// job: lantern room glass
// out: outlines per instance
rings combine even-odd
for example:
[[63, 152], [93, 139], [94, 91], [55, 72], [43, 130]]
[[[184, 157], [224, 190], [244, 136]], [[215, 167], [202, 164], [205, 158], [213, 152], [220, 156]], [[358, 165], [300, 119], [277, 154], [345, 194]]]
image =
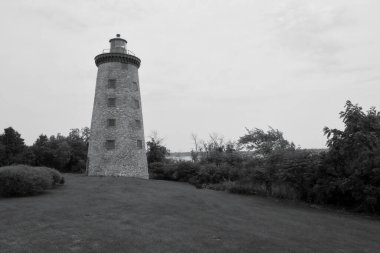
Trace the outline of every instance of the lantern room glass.
[[120, 53], [126, 53], [126, 42], [123, 40], [114, 39], [112, 40], [111, 41], [111, 50], [110, 50], [111, 52]]

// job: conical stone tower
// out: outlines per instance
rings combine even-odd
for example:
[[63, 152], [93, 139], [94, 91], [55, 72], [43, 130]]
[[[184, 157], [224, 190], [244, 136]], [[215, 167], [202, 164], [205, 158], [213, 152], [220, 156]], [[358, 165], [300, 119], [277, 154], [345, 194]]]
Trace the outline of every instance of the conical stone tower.
[[105, 50], [100, 54], [95, 57], [95, 63], [98, 68], [91, 126], [91, 131], [88, 154], [88, 175], [119, 176], [128, 176], [133, 177], [148, 178], [148, 173], [143, 126], [143, 121], [138, 71], [141, 60], [126, 48], [127, 41], [122, 39], [118, 33], [116, 37], [110, 40], [110, 50]]

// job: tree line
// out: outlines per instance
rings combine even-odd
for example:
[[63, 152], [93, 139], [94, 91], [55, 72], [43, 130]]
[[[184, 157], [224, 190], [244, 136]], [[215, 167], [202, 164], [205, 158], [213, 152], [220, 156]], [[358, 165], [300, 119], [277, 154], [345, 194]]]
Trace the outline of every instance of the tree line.
[[[188, 182], [200, 188], [207, 188], [245, 194], [259, 194], [274, 197], [299, 200], [314, 204], [339, 206], [353, 210], [380, 213], [380, 113], [374, 107], [365, 112], [359, 105], [346, 101], [345, 110], [339, 113], [344, 125], [344, 130], [324, 128], [323, 132], [327, 139], [327, 149], [320, 152], [298, 148], [291, 142], [285, 139], [282, 132], [273, 128], [266, 131], [256, 128], [250, 129], [235, 142], [226, 142], [221, 136], [214, 134], [206, 141], [200, 140], [193, 134], [194, 148], [191, 152], [193, 162], [176, 162], [167, 159], [169, 151], [156, 134], [147, 141], [147, 156], [150, 178]], [[19, 164], [52, 167], [62, 172], [85, 173], [89, 137], [90, 133], [89, 128], [71, 129], [67, 137], [60, 134], [49, 136], [41, 134], [31, 146], [27, 146], [19, 133], [10, 126], [0, 136], [0, 166]]]
[[193, 134], [194, 148], [191, 153], [193, 162], [177, 162], [166, 159], [167, 150], [158, 139], [151, 139], [148, 145], [149, 171], [151, 178], [189, 182], [197, 187], [228, 191], [243, 194], [257, 194], [280, 198], [299, 200], [314, 204], [334, 206], [357, 211], [380, 213], [380, 113], [374, 107], [365, 112], [359, 105], [346, 101], [345, 110], [339, 113], [344, 125], [344, 130], [324, 128], [323, 132], [327, 139], [327, 150], [317, 151], [298, 148], [291, 142], [285, 139], [281, 131], [271, 128], [267, 131], [256, 128], [250, 129], [235, 142], [226, 142], [218, 135], [211, 135], [208, 141], [199, 140]]
[[3, 166], [15, 164], [23, 164], [35, 166], [44, 166], [57, 169], [61, 172], [83, 173], [86, 169], [87, 154], [90, 131], [87, 127], [80, 129], [71, 129], [67, 137], [60, 134], [49, 136], [42, 134], [39, 136], [32, 146], [27, 146], [19, 133], [11, 127], [7, 127], [0, 136], [0, 166]]

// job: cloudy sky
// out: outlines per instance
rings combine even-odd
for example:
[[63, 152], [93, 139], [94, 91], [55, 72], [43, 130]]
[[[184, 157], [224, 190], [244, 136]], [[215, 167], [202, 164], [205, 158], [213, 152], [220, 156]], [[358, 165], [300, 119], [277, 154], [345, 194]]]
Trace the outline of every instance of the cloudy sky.
[[325, 126], [342, 128], [338, 114], [348, 99], [366, 109], [373, 105], [380, 109], [380, 0], [218, 0], [213, 1], [199, 0], [184, 1], [102, 0], [61, 1], [45, 0], [1, 0], [0, 5], [0, 129], [11, 126], [21, 133], [27, 144], [32, 144], [41, 132], [48, 135], [59, 133], [66, 135], [71, 128], [78, 128], [90, 125], [97, 69], [94, 63], [94, 57], [109, 46], [107, 41], [118, 33], [128, 40], [128, 47], [143, 61], [139, 71], [146, 137], [155, 130], [165, 138], [165, 144], [173, 151], [189, 151], [192, 146], [190, 135], [194, 133], [205, 140], [210, 133], [218, 133], [233, 141], [245, 133], [245, 128], [266, 128], [271, 126], [284, 132], [286, 138], [305, 148], [323, 148], [326, 140], [321, 130]]

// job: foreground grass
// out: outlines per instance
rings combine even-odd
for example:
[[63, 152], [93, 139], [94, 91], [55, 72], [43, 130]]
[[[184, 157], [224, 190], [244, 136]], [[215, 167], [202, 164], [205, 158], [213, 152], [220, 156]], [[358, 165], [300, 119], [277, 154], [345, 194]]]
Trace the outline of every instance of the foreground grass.
[[198, 190], [191, 185], [175, 182], [107, 177], [87, 177], [80, 175], [66, 175], [66, 186], [39, 196], [7, 199], [0, 199], [0, 252], [377, 252], [380, 248], [380, 221], [375, 219], [308, 208], [302, 205], [251, 196], [243, 196], [208, 190]]

